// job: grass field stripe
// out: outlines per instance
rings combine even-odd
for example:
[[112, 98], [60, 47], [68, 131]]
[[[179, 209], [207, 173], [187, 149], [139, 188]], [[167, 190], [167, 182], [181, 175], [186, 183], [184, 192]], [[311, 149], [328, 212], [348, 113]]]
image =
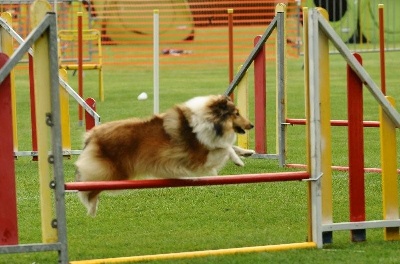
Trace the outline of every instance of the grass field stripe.
[[[379, 112], [381, 124], [380, 130], [381, 152], [382, 180], [382, 191], [383, 213], [383, 219], [388, 220], [399, 219], [398, 183], [397, 180], [397, 152], [396, 127], [380, 106]], [[384, 233], [385, 240], [400, 240], [399, 231], [399, 227], [386, 227]], [[394, 107], [394, 99], [388, 96], [387, 98]]]
[[296, 243], [273, 245], [261, 246], [234, 248], [225, 249], [209, 250], [188, 252], [174, 253], [161, 254], [149, 255], [126, 257], [111, 258], [101, 259], [87, 260], [75, 261], [70, 261], [70, 264], [103, 264], [114, 263], [137, 262], [145, 261], [166, 260], [176, 259], [193, 258], [199, 257], [220, 256], [237, 254], [250, 253], [254, 253], [267, 252], [300, 249], [315, 248], [316, 244], [312, 242], [303, 242], [301, 243]]

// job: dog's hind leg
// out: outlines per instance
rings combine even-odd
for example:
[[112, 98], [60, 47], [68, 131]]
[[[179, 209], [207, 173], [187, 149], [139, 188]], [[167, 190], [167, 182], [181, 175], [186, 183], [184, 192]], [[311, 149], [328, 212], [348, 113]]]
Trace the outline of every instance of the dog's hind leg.
[[83, 204], [84, 204], [87, 209], [88, 215], [95, 217], [97, 211], [99, 199], [99, 195], [101, 191], [97, 190], [93, 190], [95, 191], [80, 191], [78, 194], [79, 197], [82, 203]]

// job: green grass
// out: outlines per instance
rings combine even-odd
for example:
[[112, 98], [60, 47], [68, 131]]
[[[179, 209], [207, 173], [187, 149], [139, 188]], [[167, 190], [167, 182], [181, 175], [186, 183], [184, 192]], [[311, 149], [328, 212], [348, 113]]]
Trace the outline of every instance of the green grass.
[[[296, 182], [259, 184], [124, 191], [117, 195], [106, 193], [102, 194], [97, 218], [88, 217], [83, 206], [79, 202], [75, 193], [66, 193], [68, 230], [69, 260], [77, 260], [201, 250], [276, 244], [306, 241], [308, 220], [307, 215], [306, 184]], [[367, 230], [367, 242], [351, 244], [349, 231], [334, 232], [334, 244], [327, 245], [321, 250], [315, 249], [249, 254], [154, 262], [161, 263], [397, 263], [400, 242], [384, 242], [382, 229]], [[107, 66], [105, 70], [105, 102], [97, 102], [97, 110], [103, 122], [135, 116], [143, 118], [152, 114], [152, 100], [137, 101], [136, 97], [145, 90], [152, 99], [152, 68], [147, 66], [117, 67]], [[162, 111], [193, 96], [224, 92], [228, 83], [227, 65], [210, 63], [209, 65], [161, 66], [160, 77], [160, 107]], [[37, 163], [26, 157], [20, 157], [16, 163], [20, 243], [36, 243], [41, 241]], [[288, 117], [304, 118], [304, 93], [302, 63], [302, 58], [288, 60]], [[27, 76], [25, 68], [18, 68], [17, 77], [18, 128], [19, 150], [30, 150], [29, 100]], [[331, 55], [331, 87], [332, 119], [346, 119], [346, 85], [345, 62], [337, 55]], [[346, 172], [333, 172], [334, 222], [348, 221], [348, 180]], [[382, 219], [381, 185], [380, 174], [367, 173], [366, 178], [367, 219]], [[275, 69], [273, 63], [268, 63], [267, 75], [268, 145], [269, 152], [275, 153]], [[238, 168], [229, 162], [220, 174], [233, 174], [286, 171], [273, 160], [245, 159], [245, 168]], [[305, 163], [305, 134], [304, 127], [288, 127], [288, 151], [287, 162], [292, 163]], [[337, 165], [347, 165], [347, 129], [332, 127], [333, 163]], [[367, 167], [380, 167], [378, 129], [368, 128], [365, 132], [365, 162]], [[0, 255], [0, 263], [56, 263], [57, 253], [39, 253]], [[397, 65], [400, 58], [400, 53], [387, 53], [387, 93], [399, 99]], [[71, 100], [71, 128], [73, 149], [81, 149], [83, 128], [78, 126], [77, 107]], [[379, 84], [379, 54], [372, 53], [364, 55], [364, 65], [375, 81]], [[85, 97], [91, 96], [97, 99], [97, 72], [85, 72]], [[365, 91], [365, 115], [367, 120], [377, 120], [378, 108], [372, 97]], [[64, 163], [66, 181], [73, 181], [75, 156]], [[252, 73], [249, 69], [249, 103], [253, 106]], [[77, 77], [69, 74], [71, 86], [76, 87]], [[253, 119], [254, 114], [252, 109], [249, 117]], [[251, 132], [251, 148], [254, 139]]]

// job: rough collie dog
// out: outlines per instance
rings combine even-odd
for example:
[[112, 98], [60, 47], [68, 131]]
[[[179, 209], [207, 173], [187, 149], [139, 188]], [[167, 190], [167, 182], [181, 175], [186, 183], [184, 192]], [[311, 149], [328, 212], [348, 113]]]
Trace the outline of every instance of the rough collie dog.
[[[110, 122], [95, 127], [86, 134], [85, 141], [85, 147], [76, 162], [76, 181], [104, 181], [146, 178], [173, 178], [210, 175], [217, 175], [218, 170], [230, 159], [238, 166], [244, 166], [243, 162], [239, 156], [251, 156], [255, 151], [240, 148], [233, 145], [236, 139], [236, 133], [242, 134], [253, 127], [249, 120], [240, 115], [239, 111], [229, 97], [221, 95], [210, 95], [212, 96], [197, 97], [174, 107], [162, 114], [156, 115], [147, 120], [132, 119]], [[89, 215], [95, 216], [97, 210], [99, 190], [78, 192], [80, 199], [87, 208]]]

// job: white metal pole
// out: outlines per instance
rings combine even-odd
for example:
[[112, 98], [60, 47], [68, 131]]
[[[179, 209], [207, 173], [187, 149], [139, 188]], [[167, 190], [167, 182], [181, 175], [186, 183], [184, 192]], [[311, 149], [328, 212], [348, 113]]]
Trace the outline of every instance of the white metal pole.
[[318, 248], [323, 248], [322, 227], [322, 207], [321, 178], [322, 174], [321, 165], [321, 149], [320, 104], [319, 81], [319, 60], [318, 31], [319, 29], [318, 20], [316, 16], [318, 11], [314, 10], [309, 11], [308, 27], [309, 73], [309, 79], [310, 125], [310, 135], [311, 177], [312, 185], [311, 183], [312, 219], [312, 233], [313, 238], [312, 241], [316, 243]]

